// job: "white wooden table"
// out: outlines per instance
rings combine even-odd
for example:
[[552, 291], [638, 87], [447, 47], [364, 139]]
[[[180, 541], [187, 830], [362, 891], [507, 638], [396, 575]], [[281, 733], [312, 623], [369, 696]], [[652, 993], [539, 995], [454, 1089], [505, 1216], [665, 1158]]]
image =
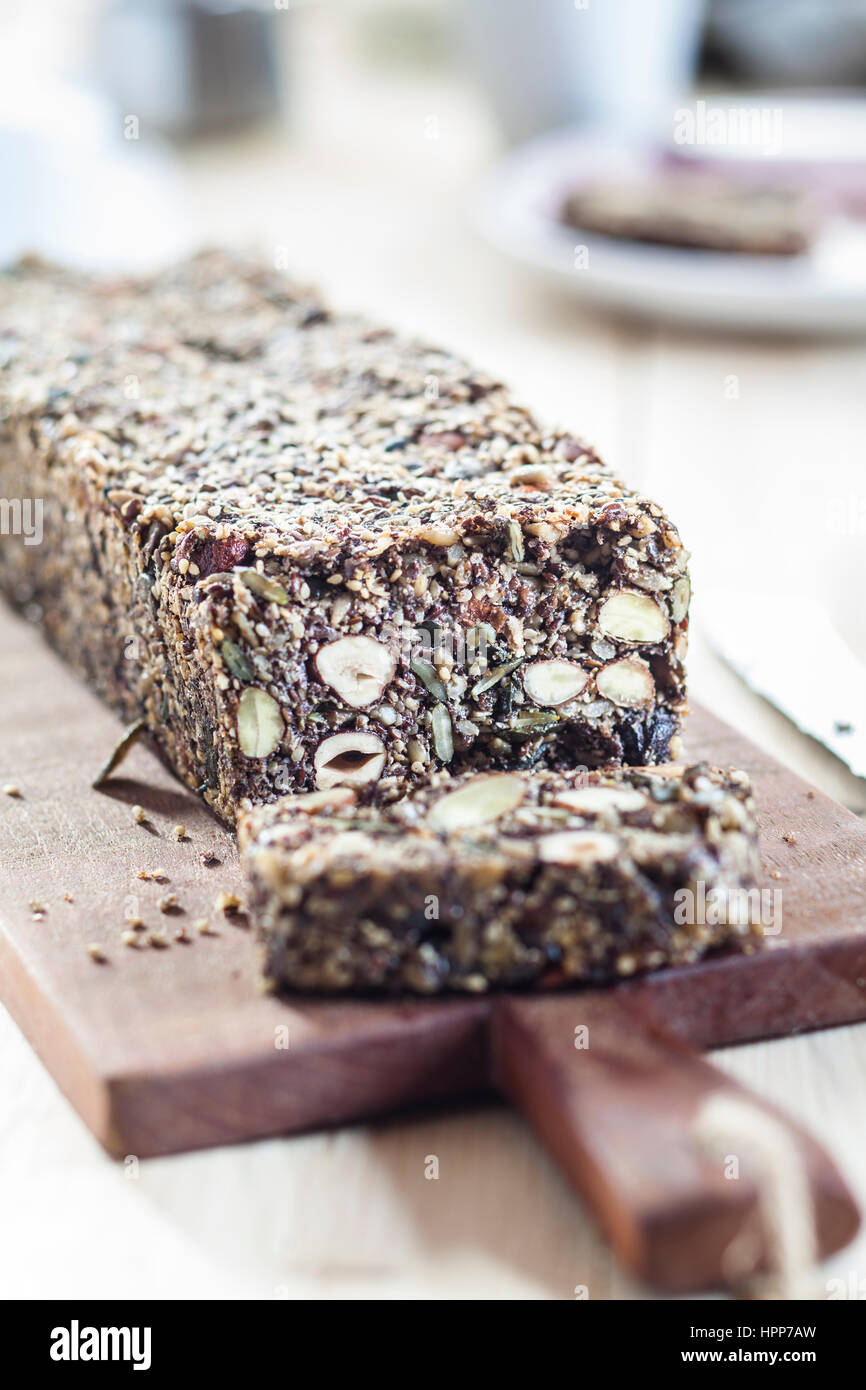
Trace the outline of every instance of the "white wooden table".
[[[864, 658], [863, 535], [833, 532], [826, 500], [836, 496], [862, 508], [866, 477], [866, 345], [762, 342], [611, 322], [557, 301], [478, 244], [463, 212], [474, 175], [495, 152], [494, 136], [473, 95], [449, 75], [365, 71], [354, 59], [334, 5], [292, 16], [300, 62], [289, 126], [183, 152], [191, 235], [207, 242], [231, 237], [288, 250], [292, 265], [340, 301], [453, 345], [505, 378], [543, 416], [584, 433], [616, 468], [667, 504], [693, 552], [697, 595], [691, 681], [694, 696], [859, 813], [866, 809], [866, 786], [743, 687], [713, 656], [700, 636], [700, 588], [771, 572], [797, 594], [818, 592]], [[495, 1107], [229, 1148], [122, 1167], [104, 1157], [6, 1015], [0, 1021], [0, 1297], [572, 1298], [575, 1285], [588, 1285], [591, 1299], [646, 1297], [619, 1272], [579, 1206], [518, 1117]], [[807, 1123], [828, 1144], [866, 1209], [866, 1029], [866, 1025], [724, 1051], [715, 1061]], [[866, 1236], [819, 1273], [818, 1293], [831, 1277], [866, 1298]], [[439, 1157], [439, 1180], [425, 1179], [428, 1155]]]

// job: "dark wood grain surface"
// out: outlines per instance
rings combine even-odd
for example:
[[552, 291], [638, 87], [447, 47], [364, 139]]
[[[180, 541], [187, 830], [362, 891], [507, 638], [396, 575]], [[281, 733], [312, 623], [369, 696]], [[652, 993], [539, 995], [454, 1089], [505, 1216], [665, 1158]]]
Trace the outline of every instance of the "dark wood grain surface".
[[[562, 1153], [581, 1154], [580, 1124], [561, 1100], [574, 1062], [549, 1058], [542, 1020], [567, 1014], [617, 1020], [607, 1037], [655, 1038], [654, 1111], [664, 1103], [679, 1043], [706, 1047], [866, 1018], [866, 826], [702, 710], [693, 713], [687, 730], [686, 757], [746, 767], [755, 780], [760, 814], [767, 888], [782, 890], [782, 930], [757, 955], [727, 957], [603, 989], [537, 999], [356, 1002], [275, 999], [259, 992], [255, 949], [243, 917], [226, 915], [214, 906], [220, 893], [242, 891], [233, 838], [162, 766], [146, 747], [136, 747], [101, 792], [89, 785], [120, 734], [117, 720], [44, 648], [37, 631], [0, 609], [0, 781], [18, 784], [21, 796], [0, 798], [0, 996], [87, 1125], [113, 1154], [152, 1155], [350, 1121], [441, 1098], [471, 1095], [499, 1085], [514, 1097], [591, 1202], [587, 1163]], [[817, 1183], [828, 1210], [827, 1249], [847, 1239], [857, 1219], [835, 1175], [820, 1163]], [[675, 1248], [656, 1244], [631, 1260], [645, 1275], [663, 1284], [666, 1259], [674, 1286], [698, 1286]], [[130, 914], [169, 939], [165, 948], [130, 949], [120, 940]], [[691, 1057], [682, 1072], [686, 1094], [706, 1088], [711, 1067]], [[626, 1259], [635, 1239], [616, 1236], [616, 1201], [602, 1220]], [[181, 910], [165, 915], [156, 905], [166, 893], [177, 894]], [[192, 923], [209, 917], [214, 934], [198, 935]], [[130, 809], [137, 803], [147, 811], [145, 824], [135, 824]], [[164, 871], [167, 882], [139, 878], [140, 871]], [[638, 1129], [646, 1123], [646, 1105], [634, 1112]], [[89, 945], [101, 947], [105, 963], [92, 960]], [[173, 838], [178, 823], [187, 827], [183, 841]], [[173, 939], [183, 926], [188, 942]]]

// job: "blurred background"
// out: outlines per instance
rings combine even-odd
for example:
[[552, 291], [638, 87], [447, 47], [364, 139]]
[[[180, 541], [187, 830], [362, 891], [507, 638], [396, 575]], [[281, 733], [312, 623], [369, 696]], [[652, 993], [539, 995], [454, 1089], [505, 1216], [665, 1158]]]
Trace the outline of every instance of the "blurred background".
[[0, 261], [30, 250], [94, 269], [144, 269], [208, 242], [249, 244], [342, 304], [446, 343], [502, 376], [540, 416], [584, 434], [622, 475], [666, 504], [693, 552], [696, 596], [691, 686], [698, 697], [861, 811], [865, 784], [748, 690], [732, 666], [860, 772], [866, 774], [866, 736], [854, 719], [866, 706], [866, 626], [861, 608], [866, 530], [866, 0], [381, 0], [39, 0], [5, 0], [0, 17]]

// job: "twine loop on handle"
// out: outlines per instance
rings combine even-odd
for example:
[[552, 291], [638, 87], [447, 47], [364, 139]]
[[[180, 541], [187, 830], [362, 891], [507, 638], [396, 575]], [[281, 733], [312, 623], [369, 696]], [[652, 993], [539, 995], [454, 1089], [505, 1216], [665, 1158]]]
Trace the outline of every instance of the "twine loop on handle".
[[703, 1102], [693, 1122], [693, 1134], [702, 1148], [724, 1163], [734, 1157], [740, 1163], [747, 1158], [755, 1168], [760, 1227], [744, 1227], [725, 1252], [725, 1274], [732, 1285], [754, 1281], [756, 1266], [765, 1245], [771, 1275], [779, 1283], [772, 1296], [787, 1300], [814, 1296], [814, 1272], [817, 1261], [816, 1216], [807, 1166], [801, 1143], [790, 1128], [757, 1105], [734, 1092], [720, 1088]]

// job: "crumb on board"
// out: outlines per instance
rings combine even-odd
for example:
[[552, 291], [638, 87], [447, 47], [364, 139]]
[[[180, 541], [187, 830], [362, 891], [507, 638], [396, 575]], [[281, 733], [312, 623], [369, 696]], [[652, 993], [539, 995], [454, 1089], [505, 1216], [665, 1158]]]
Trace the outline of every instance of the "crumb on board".
[[204, 851], [199, 854], [199, 860], [203, 867], [218, 866], [221, 862], [217, 856], [213, 851]]
[[124, 918], [126, 927], [134, 931], [138, 931], [142, 929], [144, 925], [143, 919], [136, 915], [131, 915]]
[[776, 870], [772, 870], [770, 873], [770, 877], [775, 880], [781, 879], [782, 876], [780, 871]]
[[2, 784], [2, 791], [4, 795], [14, 798], [20, 798], [21, 794], [19, 786], [12, 782]]
[[232, 913], [238, 911], [242, 906], [242, 901], [238, 895], [234, 893], [224, 891], [219, 894], [215, 901], [215, 909], [224, 913]]
[[178, 824], [174, 826], [173, 832], [175, 840], [181, 841], [189, 837], [186, 827], [182, 824]]
[[74, 901], [73, 895], [69, 891], [65, 891], [63, 895], [63, 900], [68, 903], [73, 903]]
[[121, 941], [125, 946], [137, 949], [142, 943], [140, 936], [133, 930], [125, 930], [121, 936]]
[[781, 838], [788, 844], [792, 844], [796, 843], [796, 837], [791, 831], [787, 831], [782, 834]]
[[196, 932], [200, 935], [217, 935], [208, 918], [201, 918], [196, 920], [193, 925]]
[[40, 901], [34, 900], [29, 903], [30, 911], [34, 918], [41, 920], [46, 916], [48, 908]]
[[189, 944], [190, 938], [185, 927], [181, 925], [174, 933], [174, 940], [180, 943]]
[[150, 932], [145, 939], [147, 944], [151, 947], [157, 949], [163, 949], [168, 948], [170, 944], [166, 935], [161, 932]]
[[132, 806], [131, 811], [132, 817], [135, 823], [140, 824], [144, 823], [146, 820], [146, 814], [143, 807], [139, 803]]
[[179, 899], [177, 894], [173, 893], [169, 893], [160, 898], [157, 902], [157, 906], [160, 912], [165, 913], [169, 913], [175, 911], [179, 908]]
[[107, 962], [107, 958], [102, 947], [97, 943], [93, 942], [88, 944], [87, 949], [87, 953], [94, 962], [102, 964]]

